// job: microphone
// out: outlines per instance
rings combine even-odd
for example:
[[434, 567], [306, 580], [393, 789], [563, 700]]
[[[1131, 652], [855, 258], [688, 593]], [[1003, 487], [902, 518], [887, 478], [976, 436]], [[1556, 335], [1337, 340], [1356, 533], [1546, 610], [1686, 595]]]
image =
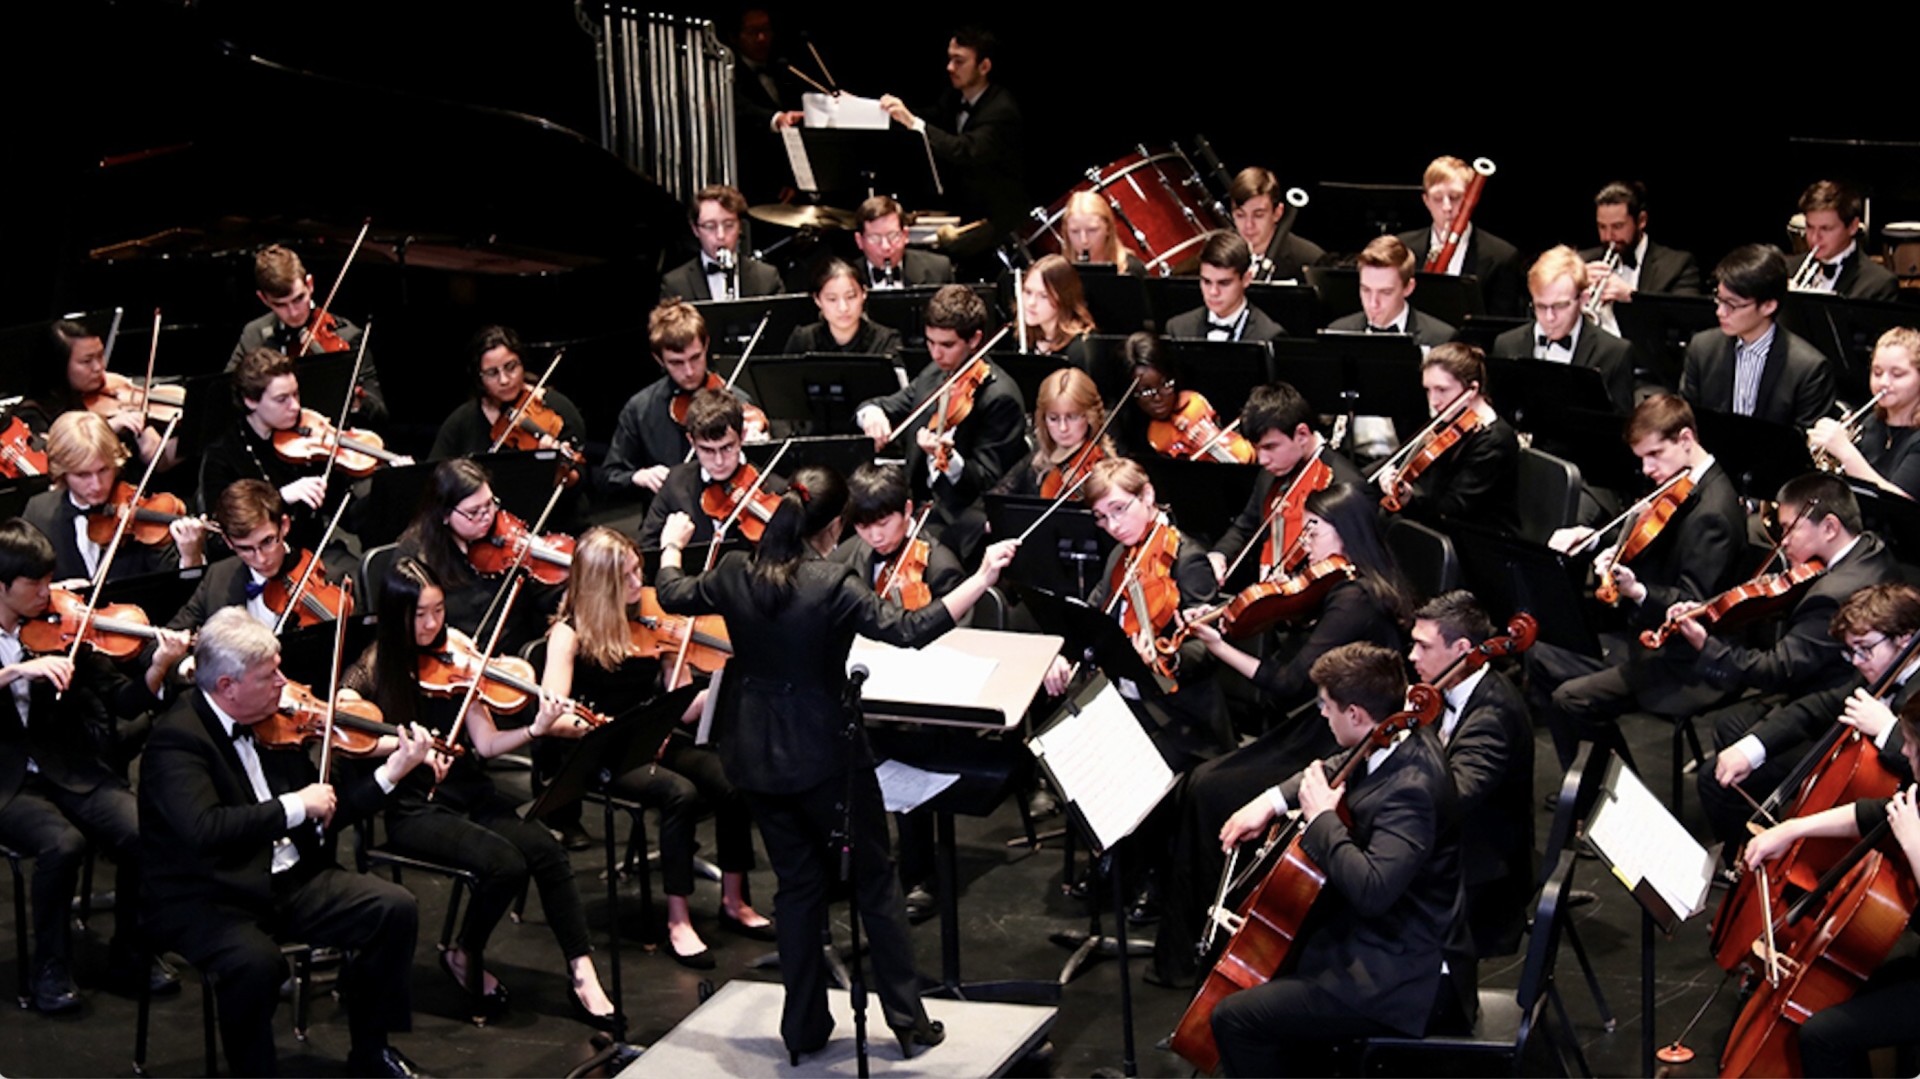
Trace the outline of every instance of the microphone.
[[858, 725], [858, 718], [863, 684], [870, 675], [870, 669], [863, 663], [855, 663], [850, 670], [843, 696], [843, 705], [848, 709], [849, 721], [848, 733], [851, 738]]
[[849, 687], [857, 691], [870, 676], [870, 669], [864, 663], [856, 663], [850, 670], [848, 678]]

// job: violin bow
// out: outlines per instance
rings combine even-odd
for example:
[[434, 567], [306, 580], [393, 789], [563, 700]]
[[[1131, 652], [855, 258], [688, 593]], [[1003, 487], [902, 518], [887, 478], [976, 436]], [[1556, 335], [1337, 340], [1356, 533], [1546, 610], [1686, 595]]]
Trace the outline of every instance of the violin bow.
[[[321, 758], [319, 765], [319, 781], [324, 784], [329, 782], [333, 746], [332, 741], [337, 705], [341, 688], [340, 684], [347, 618], [336, 618], [333, 653], [331, 663], [331, 678], [330, 689], [323, 721]], [[352, 578], [347, 576], [341, 583], [343, 598], [343, 611], [352, 593]]]
[[[713, 569], [726, 535], [763, 487], [766, 481], [794, 441], [790, 438], [785, 440], [764, 468], [756, 469], [756, 478], [739, 500], [727, 518], [716, 526], [706, 557], [703, 572]], [[678, 651], [667, 683], [669, 687], [676, 685], [684, 671], [693, 635], [691, 622]]]
[[538, 519], [527, 527], [528, 543], [522, 544], [515, 553], [513, 563], [507, 568], [501, 584], [496, 590], [479, 625], [484, 625], [500, 605], [509, 579], [525, 576], [523, 572], [530, 561], [531, 541], [544, 527], [566, 488], [556, 483]]
[[1409, 458], [1442, 427], [1454, 419], [1469, 406], [1477, 388], [1467, 387], [1429, 421], [1419, 432], [1368, 476], [1368, 483], [1377, 483], [1380, 477], [1390, 469], [1396, 472], [1403, 466], [1405, 459]]
[[111, 324], [105, 341], [102, 362], [103, 369], [110, 366], [111, 360], [124, 314], [124, 308], [116, 306]]
[[[731, 394], [740, 375], [744, 370], [751, 355], [769, 322], [772, 313], [770, 308], [763, 316], [738, 359], [731, 374], [721, 387]], [[695, 451], [690, 445], [683, 459], [683, 463], [694, 460]]]
[[353, 500], [350, 490], [343, 497], [321, 538], [313, 551], [307, 567], [289, 594], [287, 606], [280, 614], [274, 626], [274, 633], [276, 637], [283, 632], [288, 620], [303, 597], [305, 590], [321, 563], [321, 553], [331, 540], [341, 521], [348, 504]]
[[1609, 522], [1597, 529], [1581, 542], [1568, 549], [1566, 553], [1569, 557], [1577, 556], [1596, 545], [1603, 536], [1617, 527], [1626, 525], [1629, 521], [1634, 520], [1663, 495], [1683, 479], [1691, 476], [1691, 466], [1682, 469], [1652, 491], [1643, 496]]
[[1071, 499], [1090, 478], [1091, 470], [1081, 475], [1072, 486], [1063, 491], [1021, 534], [1015, 542], [1023, 543], [1044, 522]]
[[[1053, 501], [1019, 536], [1017, 542], [1023, 542], [1048, 518], [1067, 502], [1085, 485], [1091, 474], [1090, 465], [1072, 484], [1056, 495]], [[1117, 408], [1107, 412], [1101, 426], [1072, 457], [1078, 457], [1100, 446], [1120, 412]], [[1120, 400], [1128, 400], [1138, 388], [1140, 378], [1137, 374]]]
[[[161, 455], [157, 453], [148, 462], [139, 484], [127, 502], [120, 507], [113, 537], [101, 558], [90, 581], [89, 598], [66, 657], [70, 663], [76, 660], [93, 618], [109, 572], [130, 526], [136, 507], [151, 481]], [[177, 412], [168, 423], [162, 435], [162, 445], [171, 438], [182, 414]], [[56, 691], [55, 700], [63, 698], [64, 691]]]
[[[369, 231], [371, 220], [370, 216], [364, 219], [355, 241], [334, 280], [327, 297], [317, 312], [309, 320], [310, 325], [325, 320], [348, 270], [351, 266]], [[293, 359], [303, 358], [311, 347], [315, 335], [311, 332], [303, 332], [301, 346]], [[356, 380], [349, 383], [348, 400], [352, 398], [352, 388], [358, 385], [356, 364]]]
[[[1013, 323], [1018, 328], [1017, 345], [1019, 353], [1025, 354], [1030, 351], [1027, 327], [1025, 322], [1023, 308], [1024, 274], [1022, 268], [1016, 266], [1013, 271], [1013, 301], [1015, 309]], [[1132, 392], [1131, 388], [1126, 396], [1131, 398]], [[1138, 378], [1135, 382], [1137, 387]]]
[[499, 452], [505, 441], [522, 418], [526, 410], [534, 400], [540, 397], [546, 385], [566, 352], [566, 348], [562, 347], [554, 353], [535, 387], [523, 397], [522, 401], [509, 410], [508, 421], [503, 427], [501, 435], [494, 440], [487, 452], [490, 454]]
[[929, 500], [928, 505], [922, 509], [896, 555], [891, 568], [879, 593], [881, 599], [886, 599], [897, 583], [908, 552], [919, 537], [930, 516], [934, 504]]
[[889, 432], [886, 442], [890, 443], [897, 439], [917, 419], [946, 394], [973, 365], [983, 359], [1014, 327], [1009, 325], [1003, 327], [964, 363], [958, 366], [936, 391], [931, 394], [904, 419]]
[[1188, 460], [1197, 462], [1206, 453], [1217, 444], [1222, 444], [1237, 430], [1241, 423], [1241, 419], [1237, 418], [1230, 424], [1217, 430], [1214, 435], [1199, 446], [1189, 455]]
[[371, 316], [362, 332], [351, 376], [347, 383], [348, 389], [344, 396], [339, 417], [334, 426], [333, 444], [321, 476], [323, 490], [329, 482], [340, 452], [348, 415], [354, 399], [354, 387], [357, 387], [373, 325]]
[[[444, 740], [450, 745], [456, 744], [464, 726], [465, 720], [478, 695], [479, 688], [496, 653], [510, 611], [519, 594], [525, 579], [523, 575], [510, 574], [511, 585], [500, 615], [491, 632], [487, 646], [478, 659], [471, 681]], [[427, 797], [431, 801], [438, 788], [437, 781]], [[454, 648], [449, 640], [450, 653]]]
[[141, 410], [141, 427], [144, 428], [147, 422], [151, 403], [153, 380], [157, 358], [158, 341], [162, 326], [162, 309], [156, 305], [154, 311], [152, 333], [143, 391]]

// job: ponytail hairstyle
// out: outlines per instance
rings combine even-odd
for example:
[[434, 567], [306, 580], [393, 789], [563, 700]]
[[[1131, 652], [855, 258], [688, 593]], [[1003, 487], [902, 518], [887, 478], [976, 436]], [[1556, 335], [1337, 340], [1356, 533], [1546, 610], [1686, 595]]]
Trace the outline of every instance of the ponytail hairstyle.
[[799, 567], [809, 556], [809, 543], [819, 532], [839, 528], [849, 496], [843, 477], [827, 466], [807, 466], [796, 472], [753, 553], [750, 571], [750, 595], [763, 613], [772, 614], [782, 609], [791, 598], [792, 582]]

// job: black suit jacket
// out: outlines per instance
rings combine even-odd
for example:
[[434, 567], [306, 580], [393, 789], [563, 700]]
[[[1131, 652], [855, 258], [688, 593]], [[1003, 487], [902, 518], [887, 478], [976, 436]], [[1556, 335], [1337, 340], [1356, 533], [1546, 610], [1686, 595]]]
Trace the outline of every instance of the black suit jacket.
[[[1699, 295], [1704, 292], [1703, 279], [1694, 257], [1691, 253], [1668, 247], [1649, 237], [1645, 256], [1641, 260], [1636, 291], [1680, 295]], [[1602, 245], [1583, 249], [1578, 255], [1583, 261], [1595, 262], [1604, 260], [1605, 249]]]
[[721, 682], [714, 738], [729, 779], [742, 790], [763, 793], [795, 793], [809, 790], [843, 773], [849, 755], [843, 738], [846, 661], [855, 633], [898, 646], [922, 647], [954, 626], [944, 604], [934, 603], [911, 613], [878, 598], [852, 566], [809, 557], [793, 576], [788, 601], [777, 610], [763, 611], [750, 592], [749, 559], [739, 551], [723, 556], [712, 572], [694, 576], [664, 566], [657, 577], [660, 605], [672, 614], [719, 613], [726, 618], [734, 651]]
[[1719, 636], [1708, 636], [1695, 665], [1709, 682], [1724, 689], [1750, 689], [1799, 695], [1818, 691], [1843, 682], [1854, 672], [1842, 655], [1842, 645], [1831, 637], [1828, 626], [1839, 605], [1862, 588], [1896, 579], [1899, 568], [1891, 553], [1876, 534], [1862, 533], [1852, 551], [1816, 579], [1789, 614], [1784, 634], [1771, 648], [1759, 649], [1731, 643]]
[[[1245, 321], [1236, 340], [1254, 342], [1270, 341], [1286, 334], [1286, 330], [1258, 307], [1249, 302]], [[1167, 322], [1165, 336], [1172, 338], [1206, 339], [1209, 330], [1207, 309], [1204, 305], [1172, 317]]]
[[[1453, 326], [1435, 317], [1427, 315], [1410, 306], [1407, 315], [1406, 331], [1414, 340], [1416, 344], [1424, 348], [1430, 348], [1452, 341], [1457, 331]], [[1368, 324], [1365, 312], [1357, 312], [1335, 320], [1327, 326], [1331, 330], [1350, 332], [1365, 332]]]
[[[1213, 545], [1212, 552], [1223, 555], [1231, 563], [1250, 541], [1261, 535], [1268, 508], [1267, 503], [1276, 485], [1284, 489], [1294, 482], [1299, 473], [1299, 466], [1285, 477], [1275, 477], [1263, 469], [1257, 477], [1248, 501], [1229, 527]], [[1347, 483], [1364, 492], [1368, 485], [1363, 473], [1342, 454], [1330, 448], [1325, 448], [1320, 455], [1333, 473], [1332, 483]]]
[[1716, 463], [1695, 485], [1692, 492], [1656, 538], [1628, 564], [1638, 580], [1647, 588], [1647, 597], [1633, 614], [1633, 624], [1645, 629], [1661, 624], [1673, 603], [1701, 601], [1734, 585], [1743, 573], [1742, 557], [1746, 542], [1747, 518], [1738, 494], [1724, 467]]
[[1518, 531], [1517, 497], [1518, 441], [1516, 432], [1504, 419], [1496, 418], [1491, 424], [1471, 432], [1437, 460], [1412, 483], [1412, 494], [1404, 500], [1405, 512], [1414, 517], [1474, 520], [1511, 533]]
[[[187, 602], [167, 623], [167, 629], [193, 630], [204, 624], [216, 611], [229, 606], [243, 606], [249, 601], [245, 591], [252, 578], [244, 562], [236, 556], [213, 563], [209, 566]], [[290, 549], [287, 565], [296, 564], [300, 551]]]
[[[1844, 261], [1834, 282], [1833, 295], [1850, 300], [1864, 300], [1882, 302], [1896, 302], [1900, 296], [1898, 281], [1894, 274], [1866, 256], [1860, 248], [1856, 247], [1855, 253]], [[1795, 276], [1804, 267], [1809, 254], [1796, 258], [1789, 253], [1788, 264]]]
[[[1475, 225], [1467, 239], [1465, 256], [1462, 262], [1463, 272], [1477, 277], [1488, 314], [1503, 317], [1524, 317], [1526, 313], [1525, 269], [1516, 248], [1510, 243]], [[1421, 228], [1399, 234], [1398, 238], [1409, 248], [1418, 264], [1423, 265], [1431, 250], [1431, 228]]]
[[[1516, 946], [1525, 923], [1533, 884], [1538, 880], [1534, 862], [1535, 802], [1533, 795], [1534, 738], [1528, 713], [1521, 695], [1504, 674], [1489, 669], [1466, 702], [1460, 718], [1446, 743], [1447, 764], [1460, 802], [1462, 876], [1472, 898], [1477, 891], [1486, 897], [1467, 912], [1474, 931], [1477, 955], [1507, 954]], [[1498, 882], [1512, 882], [1519, 887], [1488, 889]]]
[[1022, 112], [1009, 90], [991, 82], [969, 113], [964, 131], [955, 126], [962, 99], [950, 89], [926, 116], [926, 138], [943, 171], [946, 187], [965, 214], [991, 219], [995, 238], [1018, 226], [1030, 207], [1025, 190], [1025, 162]]
[[[927, 455], [917, 445], [917, 432], [927, 425], [931, 408], [901, 435], [896, 445], [904, 447], [909, 480], [916, 502], [931, 497], [935, 504], [935, 519], [949, 527], [1012, 469], [1028, 458], [1024, 398], [1016, 382], [995, 364], [989, 377], [975, 393], [973, 409], [954, 431], [956, 449], [965, 465], [957, 484], [944, 476], [930, 481]], [[863, 402], [861, 407], [875, 406], [894, 424], [899, 424], [950, 377], [931, 361], [905, 387], [891, 395]], [[965, 543], [953, 544], [964, 550]]]
[[[1583, 317], [1570, 364], [1596, 370], [1601, 374], [1604, 386], [1616, 412], [1624, 415], [1633, 409], [1634, 351], [1629, 343], [1604, 331], [1590, 318]], [[1497, 357], [1525, 360], [1533, 360], [1538, 336], [1536, 324], [1527, 324], [1500, 334], [1495, 340], [1492, 354]]]
[[[283, 326], [275, 314], [270, 312], [245, 324], [225, 369], [231, 372], [247, 353], [258, 347], [272, 348], [292, 358], [300, 350], [300, 330]], [[369, 426], [380, 426], [389, 416], [374, 359], [374, 351], [369, 344], [365, 350], [356, 387], [358, 391], [350, 413], [350, 419]], [[330, 312], [336, 324], [334, 330], [345, 344], [349, 353], [358, 351], [362, 328], [335, 312]], [[320, 355], [317, 351], [309, 350], [308, 357]]]
[[[1801, 429], [1809, 428], [1831, 410], [1835, 397], [1832, 373], [1823, 355], [1813, 346], [1777, 324], [1763, 370], [1756, 403], [1755, 418]], [[1696, 407], [1730, 414], [1734, 409], [1735, 339], [1712, 327], [1695, 335], [1686, 346], [1680, 394]]]
[[1257, 258], [1253, 268], [1254, 280], [1261, 282], [1302, 278], [1305, 267], [1325, 264], [1328, 260], [1327, 252], [1321, 246], [1290, 231], [1277, 231], [1264, 256], [1264, 262]]
[[101, 750], [111, 741], [113, 726], [119, 717], [134, 717], [161, 703], [150, 692], [143, 678], [128, 677], [108, 659], [91, 649], [82, 649], [68, 693], [58, 694], [52, 683], [40, 678], [30, 683], [28, 721], [23, 725], [10, 687], [0, 687], [0, 808], [5, 808], [19, 792], [27, 775], [27, 761], [31, 757], [44, 781], [75, 795], [84, 795], [104, 784], [121, 782], [117, 774], [103, 762]]
[[[966, 571], [951, 550], [937, 540], [929, 540], [928, 566], [923, 577], [935, 601], [954, 590], [965, 580]], [[873, 578], [884, 560], [859, 536], [851, 535], [836, 546], [827, 560], [854, 568], [871, 589], [881, 584]]]
[[[715, 300], [709, 289], [706, 276], [701, 267], [703, 256], [696, 257], [670, 270], [663, 276], [660, 296], [662, 300], [677, 298], [692, 302]], [[772, 265], [744, 255], [738, 262], [739, 294], [742, 298], [780, 294], [783, 289], [779, 272]]]
[[[1770, 760], [1801, 746], [1810, 746], [1835, 729], [1847, 701], [1856, 691], [1868, 687], [1866, 681], [1856, 673], [1828, 689], [1800, 697], [1772, 710], [1748, 732], [1762, 743]], [[1914, 779], [1902, 751], [1904, 739], [1901, 727], [1897, 722], [1889, 733], [1886, 744], [1877, 751], [1881, 764], [1904, 785]], [[1889, 706], [1896, 715], [1920, 692], [1920, 677], [1910, 677], [1892, 696]]]
[[[634, 473], [659, 464], [674, 466], [686, 461], [691, 445], [683, 428], [671, 417], [672, 402], [677, 393], [677, 384], [663, 374], [636, 392], [621, 409], [607, 453], [595, 470], [604, 490], [623, 495], [635, 493], [631, 480]], [[745, 404], [753, 404], [751, 396], [736, 384], [732, 392]]]
[[[54, 580], [62, 580], [91, 577], [79, 550], [74, 523], [80, 512], [63, 489], [53, 488], [35, 495], [27, 503], [21, 515], [52, 542], [55, 553]], [[173, 571], [179, 567], [179, 552], [171, 540], [151, 546], [134, 542], [129, 538], [121, 543], [107, 577], [108, 582], [147, 574]]]
[[[898, 271], [898, 276], [903, 286], [908, 287], [954, 284], [955, 278], [953, 263], [948, 256], [934, 252], [925, 251], [910, 247], [905, 250]], [[862, 259], [861, 263], [868, 275], [868, 287], [875, 287], [878, 280], [877, 269], [872, 263]]]
[[273, 901], [272, 846], [282, 836], [289, 836], [302, 857], [291, 871], [305, 877], [334, 864], [334, 838], [342, 828], [372, 813], [385, 797], [372, 777], [339, 788], [336, 815], [324, 841], [311, 821], [289, 830], [278, 795], [295, 792], [318, 780], [318, 771], [305, 751], [260, 750], [258, 755], [274, 800], [258, 802], [231, 741], [198, 689], [188, 694], [157, 721], [144, 753], [139, 798], [141, 840], [145, 854], [145, 895], [149, 911], [189, 904], [240, 909], [261, 916], [271, 911]]

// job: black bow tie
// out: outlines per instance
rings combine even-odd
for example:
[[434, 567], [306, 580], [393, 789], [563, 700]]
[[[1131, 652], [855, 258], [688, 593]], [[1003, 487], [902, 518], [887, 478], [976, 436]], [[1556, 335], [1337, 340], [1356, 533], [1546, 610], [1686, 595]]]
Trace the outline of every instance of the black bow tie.
[[1366, 333], [1384, 333], [1388, 334], [1401, 332], [1392, 326], [1384, 327], [1380, 327], [1369, 324], [1366, 327]]
[[872, 270], [872, 284], [879, 286], [889, 286], [896, 283], [899, 271], [897, 267], [890, 266], [884, 267], [874, 266]]
[[249, 580], [244, 586], [245, 595], [250, 600], [259, 598], [264, 592], [265, 584], [256, 582]]
[[710, 276], [718, 274], [726, 274], [729, 272], [727, 268], [716, 262], [710, 261], [704, 261], [704, 270], [706, 275]]
[[1617, 250], [1618, 267], [1630, 270], [1637, 268], [1637, 255], [1631, 247]]
[[1557, 346], [1571, 352], [1574, 344], [1574, 339], [1572, 335], [1556, 338], [1550, 338], [1542, 333], [1536, 337], [1538, 344], [1544, 348]]
[[244, 741], [254, 741], [254, 733], [251, 726], [235, 723], [231, 736], [232, 741], [237, 744]]
[[1833, 262], [1819, 262], [1820, 271], [1823, 277], [1828, 280], [1832, 280], [1836, 279], [1841, 269], [1841, 261]]
[[1211, 329], [1216, 329], [1230, 332], [1235, 329], [1238, 320], [1228, 320], [1224, 321], [1215, 318], [1209, 317], [1208, 324]]

